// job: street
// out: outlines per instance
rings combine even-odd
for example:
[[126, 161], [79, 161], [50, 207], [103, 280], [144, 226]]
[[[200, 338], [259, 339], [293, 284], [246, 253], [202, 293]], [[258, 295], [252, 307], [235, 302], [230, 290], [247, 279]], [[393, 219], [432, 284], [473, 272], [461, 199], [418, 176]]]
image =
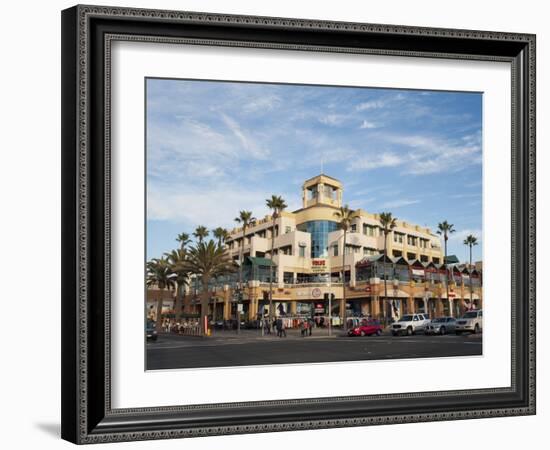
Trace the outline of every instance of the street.
[[482, 335], [460, 335], [428, 336], [421, 334], [410, 336], [392, 336], [386, 333], [381, 336], [359, 337], [342, 336], [340, 330], [334, 330], [330, 337], [326, 330], [314, 330], [313, 336], [302, 337], [293, 330], [288, 330], [287, 338], [279, 338], [273, 335], [260, 336], [258, 330], [242, 330], [238, 336], [234, 331], [218, 331], [213, 336], [208, 338], [167, 334], [160, 334], [156, 342], [146, 342], [147, 369], [193, 368], [277, 364], [327, 362], [365, 360], [482, 355]]

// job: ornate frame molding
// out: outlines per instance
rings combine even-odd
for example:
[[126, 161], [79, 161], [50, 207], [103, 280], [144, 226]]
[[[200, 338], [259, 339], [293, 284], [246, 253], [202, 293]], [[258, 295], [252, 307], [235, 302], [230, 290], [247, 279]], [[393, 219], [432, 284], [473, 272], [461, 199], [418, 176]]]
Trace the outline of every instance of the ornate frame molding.
[[[309, 20], [90, 6], [77, 6], [63, 12], [63, 70], [64, 84], [63, 111], [63, 204], [64, 244], [63, 255], [63, 378], [71, 381], [63, 387], [62, 433], [64, 438], [77, 443], [91, 443], [292, 430], [535, 414], [535, 35], [523, 34]], [[312, 51], [393, 55], [400, 56], [504, 61], [512, 63], [512, 127], [513, 181], [512, 242], [512, 386], [508, 388], [326, 398], [158, 408], [112, 409], [110, 399], [110, 89], [111, 43], [116, 40]], [[410, 406], [424, 398], [494, 396], [515, 395], [504, 407], [499, 405], [451, 410], [419, 411], [405, 413], [329, 416], [330, 405], [350, 401], [400, 400]], [[210, 425], [185, 424], [170, 426], [168, 420], [175, 414], [183, 415], [190, 411], [202, 411], [201, 424], [209, 410], [300, 405], [327, 406], [327, 417], [298, 420], [222, 423], [214, 422]], [[170, 28], [192, 26], [207, 36], [179, 37], [130, 32], [121, 32], [129, 22], [136, 26], [159, 23]], [[350, 35], [376, 39], [376, 46], [353, 46], [331, 45], [328, 36], [324, 42], [300, 42], [310, 38], [299, 33], [313, 30], [335, 34], [344, 41]], [[244, 28], [250, 33], [265, 31], [283, 41], [294, 36], [299, 42], [231, 39], [231, 27]], [[101, 101], [104, 123], [98, 128], [90, 111], [94, 110], [100, 81], [103, 86]], [[406, 48], [385, 48], [384, 42], [398, 37]], [[432, 47], [416, 49], [418, 36], [432, 39]], [[491, 53], [465, 51], [464, 41], [477, 50], [484, 42]], [[441, 39], [457, 43], [451, 52], [441, 51]], [[92, 149], [91, 142], [100, 142], [104, 153], [99, 159]], [[90, 374], [104, 373], [104, 383], [91, 383]], [[89, 397], [96, 394], [102, 385], [101, 404], [92, 402]], [[216, 29], [228, 34], [226, 39], [207, 35]], [[95, 281], [102, 275], [102, 287], [99, 298]], [[104, 24], [105, 20], [116, 25], [114, 31]], [[100, 314], [102, 324], [90, 318]], [[98, 343], [104, 344], [99, 357], [97, 353]], [[103, 20], [101, 31], [96, 28], [99, 19]], [[103, 304], [92, 303], [94, 299], [103, 298]], [[101, 355], [104, 367], [96, 368]], [[97, 81], [102, 72], [105, 79]], [[521, 298], [516, 294], [527, 293]]]

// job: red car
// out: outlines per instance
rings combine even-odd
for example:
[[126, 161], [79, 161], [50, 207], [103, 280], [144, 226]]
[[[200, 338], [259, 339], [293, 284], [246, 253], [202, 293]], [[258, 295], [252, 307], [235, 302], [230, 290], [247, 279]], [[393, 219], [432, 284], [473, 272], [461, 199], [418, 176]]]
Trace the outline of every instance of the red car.
[[366, 321], [361, 322], [358, 326], [351, 328], [348, 332], [348, 336], [356, 336], [375, 335], [380, 336], [382, 333], [382, 327], [380, 323], [375, 321]]

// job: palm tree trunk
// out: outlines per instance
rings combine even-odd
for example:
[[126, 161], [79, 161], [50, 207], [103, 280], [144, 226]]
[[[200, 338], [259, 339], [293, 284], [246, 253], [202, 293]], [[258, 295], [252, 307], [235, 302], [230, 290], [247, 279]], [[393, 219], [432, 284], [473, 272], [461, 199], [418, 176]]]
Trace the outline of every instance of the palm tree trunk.
[[155, 328], [157, 332], [160, 332], [162, 328], [162, 316], [163, 298], [164, 288], [160, 288], [160, 296], [157, 302], [157, 306], [156, 319]]
[[[271, 263], [270, 270], [269, 293], [269, 324], [271, 325], [273, 321], [273, 293], [272, 289], [273, 279], [273, 274], [274, 266], [273, 268], [274, 250], [275, 224], [275, 217], [273, 217], [272, 227], [271, 240]], [[263, 316], [262, 319], [263, 321]]]
[[208, 314], [209, 299], [208, 282], [208, 278], [203, 278], [202, 283], [201, 303], [200, 324], [201, 333], [204, 337], [206, 335], [207, 327], [204, 325], [207, 320]]
[[243, 231], [243, 237], [242, 242], [240, 247], [239, 258], [239, 290], [242, 286], [242, 269], [244, 253], [244, 242], [245, 238], [244, 233]]
[[235, 316], [237, 324], [237, 334], [241, 333], [240, 332], [240, 323], [241, 321], [239, 309], [239, 305], [241, 297], [243, 294], [243, 285], [242, 287], [243, 282], [242, 278], [243, 278], [244, 249], [246, 234], [246, 228], [243, 224], [243, 236], [241, 249], [240, 256], [239, 281], [239, 294], [237, 300], [235, 304]]
[[383, 306], [384, 314], [387, 321], [388, 318], [388, 309], [387, 288], [387, 280], [386, 269], [387, 249], [387, 233], [384, 233], [384, 257], [383, 264], [384, 286], [384, 301]]
[[216, 296], [214, 295], [212, 299], [212, 320], [215, 324], [216, 318]]
[[449, 272], [447, 264], [447, 235], [445, 235], [445, 242], [444, 240], [445, 249], [444, 253], [445, 253], [444, 259], [444, 263], [446, 270], [445, 276], [446, 290], [446, 297], [449, 307], [449, 312], [452, 317], [453, 315], [451, 309], [451, 302], [449, 296]]
[[176, 323], [180, 318], [182, 313], [183, 305], [183, 286], [178, 284], [177, 288], [176, 295], [175, 313], [175, 317]]
[[469, 260], [470, 266], [469, 270], [470, 274], [470, 308], [474, 307], [473, 306], [473, 281], [471, 276], [472, 258], [472, 244], [470, 244], [469, 247], [470, 252], [470, 256]]
[[343, 294], [341, 312], [343, 323], [343, 330], [345, 331], [347, 330], [346, 309], [346, 264], [345, 266], [346, 258], [346, 253], [347, 230], [344, 229], [343, 250], [343, 257], [342, 278]]

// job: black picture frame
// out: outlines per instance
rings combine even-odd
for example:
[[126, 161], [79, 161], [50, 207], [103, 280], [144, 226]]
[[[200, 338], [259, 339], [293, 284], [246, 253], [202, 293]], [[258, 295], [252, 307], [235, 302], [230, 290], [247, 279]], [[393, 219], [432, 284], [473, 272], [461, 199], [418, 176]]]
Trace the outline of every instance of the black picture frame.
[[[263, 17], [242, 16], [79, 5], [62, 11], [62, 437], [77, 444], [338, 427], [535, 414], [535, 35], [524, 34]], [[110, 42], [118, 39], [176, 43], [184, 41], [204, 45], [238, 46], [325, 52], [340, 52], [510, 62], [512, 69], [512, 174], [512, 282], [510, 287], [512, 298], [512, 386], [503, 388], [301, 399], [225, 404], [119, 409], [111, 408], [110, 375], [110, 169], [109, 123], [110, 78]]]

